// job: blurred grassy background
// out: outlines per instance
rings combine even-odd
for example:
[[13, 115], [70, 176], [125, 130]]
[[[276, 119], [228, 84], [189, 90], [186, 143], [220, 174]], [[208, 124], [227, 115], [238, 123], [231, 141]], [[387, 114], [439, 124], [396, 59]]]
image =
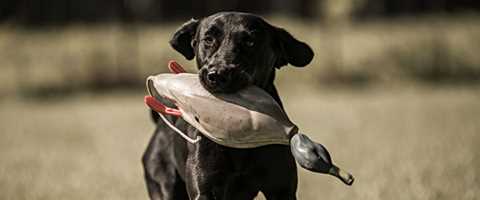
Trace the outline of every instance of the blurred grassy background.
[[[302, 18], [283, 11], [266, 16], [269, 21], [288, 30], [298, 38], [311, 45], [316, 54], [312, 63], [304, 68], [285, 67], [279, 70], [276, 82], [290, 118], [308, 135], [327, 146], [337, 164], [350, 171], [357, 177], [353, 187], [346, 187], [336, 179], [300, 169], [298, 199], [477, 199], [480, 195], [480, 83], [480, 16], [476, 12], [409, 14], [393, 17], [372, 17], [352, 1], [322, 1], [327, 3], [314, 8], [322, 11], [320, 16]], [[125, 23], [114, 20], [98, 23], [72, 23], [50, 26], [19, 25], [13, 20], [0, 25], [0, 199], [147, 199], [140, 159], [154, 128], [143, 102], [145, 76], [166, 71], [167, 60], [175, 59], [193, 72], [195, 63], [185, 60], [168, 46], [169, 37], [183, 21], [177, 20], [156, 23]], [[372, 9], [372, 13], [378, 13], [378, 8], [367, 3]], [[191, 17], [188, 13], [182, 13], [186, 20]]]
[[[477, 16], [460, 16], [458, 17], [442, 17], [404, 18], [393, 20], [345, 24], [327, 25], [323, 23], [292, 20], [280, 17], [271, 17], [270, 21], [283, 27], [311, 45], [316, 53], [316, 57], [308, 68], [309, 72], [295, 70], [295, 78], [301, 77], [306, 82], [321, 86], [351, 86], [355, 87], [374, 86], [380, 84], [395, 84], [401, 82], [414, 82], [440, 84], [476, 84], [480, 79], [480, 58], [476, 55], [480, 50], [480, 28]], [[2, 70], [0, 82], [0, 95], [32, 95], [47, 96], [86, 90], [125, 89], [132, 88], [136, 90], [143, 86], [144, 79], [147, 75], [165, 71], [165, 62], [170, 59], [177, 59], [194, 70], [194, 62], [186, 62], [181, 55], [173, 51], [168, 45], [168, 39], [181, 22], [157, 26], [142, 25], [125, 27], [118, 24], [111, 24], [99, 26], [86, 26], [76, 25], [60, 29], [34, 30], [13, 28], [6, 26], [0, 28], [0, 60], [2, 60]]]

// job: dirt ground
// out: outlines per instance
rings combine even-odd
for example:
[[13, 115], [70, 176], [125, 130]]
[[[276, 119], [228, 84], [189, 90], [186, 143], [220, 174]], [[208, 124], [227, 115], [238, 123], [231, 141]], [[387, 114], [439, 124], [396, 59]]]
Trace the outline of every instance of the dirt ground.
[[[480, 192], [480, 88], [452, 88], [436, 89], [424, 87], [413, 88], [366, 90], [362, 91], [310, 89], [280, 91], [290, 117], [302, 131], [327, 147], [338, 165], [351, 172], [357, 180], [350, 188], [332, 177], [313, 173], [300, 169], [298, 199], [370, 199], [479, 199]], [[31, 100], [12, 98], [0, 99], [0, 200], [44, 199], [147, 199], [140, 159], [154, 128], [142, 99], [143, 94], [131, 94], [116, 93], [103, 95], [79, 94], [69, 98], [38, 102]]]

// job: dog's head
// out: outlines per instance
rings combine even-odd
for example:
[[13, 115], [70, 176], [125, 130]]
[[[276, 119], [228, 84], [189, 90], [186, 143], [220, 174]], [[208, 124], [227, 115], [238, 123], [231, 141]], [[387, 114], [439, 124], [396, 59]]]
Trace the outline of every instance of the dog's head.
[[245, 13], [233, 12], [221, 12], [199, 20], [192, 19], [180, 27], [173, 36], [170, 43], [173, 48], [190, 60], [196, 57], [197, 65], [199, 69], [199, 74], [202, 85], [208, 90], [212, 92], [234, 92], [247, 86], [252, 83], [263, 88], [270, 81], [275, 69], [288, 64], [299, 67], [309, 64], [314, 55], [312, 49], [306, 44], [296, 39], [289, 33], [283, 29], [271, 25], [261, 18], [255, 15]]

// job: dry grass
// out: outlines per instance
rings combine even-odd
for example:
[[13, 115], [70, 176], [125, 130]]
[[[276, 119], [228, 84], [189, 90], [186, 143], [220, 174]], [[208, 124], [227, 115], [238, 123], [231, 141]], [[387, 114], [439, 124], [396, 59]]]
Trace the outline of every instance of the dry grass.
[[[477, 199], [480, 195], [480, 134], [480, 95], [477, 88], [452, 88], [436, 89], [415, 87], [410, 89], [378, 89], [361, 92], [344, 90], [337, 91], [304, 87], [300, 90], [292, 90], [283, 85], [280, 90], [291, 118], [300, 126], [301, 130], [328, 147], [336, 163], [353, 173], [357, 177], [353, 187], [345, 187], [341, 182], [331, 177], [300, 170], [299, 199]], [[140, 158], [154, 127], [142, 102], [142, 94], [114, 94], [110, 95], [80, 95], [67, 99], [50, 102], [35, 102], [8, 98], [0, 102], [0, 199], [10, 200], [35, 199], [146, 199], [147, 195], [144, 186]]]

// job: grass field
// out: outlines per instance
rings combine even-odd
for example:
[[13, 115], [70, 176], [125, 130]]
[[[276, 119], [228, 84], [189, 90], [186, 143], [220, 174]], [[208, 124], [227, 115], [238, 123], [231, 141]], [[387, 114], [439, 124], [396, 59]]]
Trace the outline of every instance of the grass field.
[[[464, 87], [454, 87], [439, 89], [424, 87], [381, 88], [369, 90], [325, 89], [302, 86], [301, 90], [284, 84], [280, 90], [291, 119], [297, 123], [302, 131], [329, 148], [336, 163], [354, 174], [357, 180], [351, 188], [331, 177], [312, 173], [300, 169], [298, 197], [305, 200], [324, 199], [363, 199], [367, 200], [388, 199], [478, 199], [480, 195], [480, 88]], [[140, 93], [116, 93], [107, 95], [80, 94], [64, 99], [38, 102], [13, 97], [0, 99], [0, 200], [45, 199], [147, 199], [140, 159], [141, 155], [154, 128], [149, 118]]]

